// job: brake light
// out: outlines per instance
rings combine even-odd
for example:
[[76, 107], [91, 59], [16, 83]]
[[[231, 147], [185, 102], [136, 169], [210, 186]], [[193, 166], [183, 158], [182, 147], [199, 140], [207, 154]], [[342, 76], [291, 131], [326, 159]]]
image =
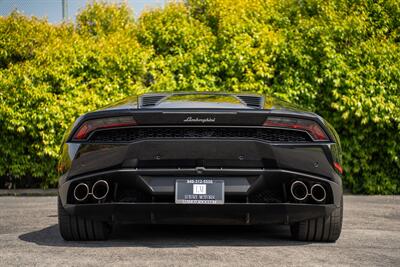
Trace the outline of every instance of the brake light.
[[329, 141], [328, 137], [324, 131], [317, 122], [310, 120], [294, 118], [282, 117], [268, 117], [263, 124], [263, 126], [270, 127], [285, 128], [292, 129], [296, 129], [305, 131], [310, 134], [314, 141]]
[[134, 126], [137, 125], [136, 120], [129, 116], [122, 116], [120, 117], [115, 117], [96, 119], [85, 121], [79, 128], [76, 132], [73, 138], [73, 139], [78, 140], [83, 140], [87, 138], [90, 134], [92, 132], [99, 129], [115, 128], [120, 127]]

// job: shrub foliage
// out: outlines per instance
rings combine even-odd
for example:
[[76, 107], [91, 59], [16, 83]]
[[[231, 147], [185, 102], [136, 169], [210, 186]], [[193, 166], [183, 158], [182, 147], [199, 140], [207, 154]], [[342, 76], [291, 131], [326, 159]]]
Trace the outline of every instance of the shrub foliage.
[[176, 90], [197, 91], [248, 91], [271, 94], [306, 107], [320, 114], [333, 124], [340, 134], [344, 153], [345, 185], [355, 193], [400, 193], [400, 2], [396, 0], [332, 0], [268, 0], [189, 0], [184, 3], [169, 3], [162, 9], [147, 10], [136, 20], [127, 6], [94, 2], [81, 11], [75, 24], [69, 23], [53, 25], [44, 20], [26, 17], [16, 13], [0, 18], [0, 174], [3, 180], [23, 181], [32, 177], [45, 186], [55, 186], [57, 178], [55, 167], [63, 134], [78, 115], [129, 95], [150, 91]]

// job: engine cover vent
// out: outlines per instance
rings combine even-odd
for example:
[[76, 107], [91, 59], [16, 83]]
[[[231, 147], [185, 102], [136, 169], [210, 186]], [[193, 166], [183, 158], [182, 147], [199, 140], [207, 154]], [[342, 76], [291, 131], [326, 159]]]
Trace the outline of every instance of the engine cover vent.
[[257, 108], [263, 108], [264, 100], [262, 96], [252, 95], [236, 95], [237, 97], [238, 98], [246, 104], [247, 106]]
[[160, 94], [153, 94], [149, 95], [142, 95], [140, 98], [140, 106], [145, 107], [154, 106], [156, 105], [164, 99], [168, 95]]
[[90, 142], [106, 143], [121, 142], [133, 142], [138, 140], [153, 139], [209, 139], [230, 140], [234, 139], [243, 140], [262, 140], [268, 142], [299, 143], [312, 142], [312, 141], [308, 134], [302, 131], [262, 128], [247, 128], [225, 127], [134, 127], [130, 128], [110, 129], [96, 131], [90, 138]]

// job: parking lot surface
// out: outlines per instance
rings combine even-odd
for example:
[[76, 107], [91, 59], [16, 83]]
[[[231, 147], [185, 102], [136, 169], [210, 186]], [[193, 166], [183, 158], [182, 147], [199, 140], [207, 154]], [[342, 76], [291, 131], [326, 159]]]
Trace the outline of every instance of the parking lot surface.
[[136, 266], [280, 266], [284, 265], [305, 266], [337, 265], [346, 266], [400, 266], [400, 196], [345, 196], [344, 223], [342, 234], [337, 243], [314, 243], [291, 241], [288, 226], [259, 226], [255, 227], [231, 226], [151, 226], [117, 225], [110, 240], [102, 242], [64, 242], [58, 232], [56, 204], [56, 197], [0, 197], [0, 266], [38, 265], [67, 266], [87, 265], [96, 266], [110, 265], [117, 266], [123, 265]]

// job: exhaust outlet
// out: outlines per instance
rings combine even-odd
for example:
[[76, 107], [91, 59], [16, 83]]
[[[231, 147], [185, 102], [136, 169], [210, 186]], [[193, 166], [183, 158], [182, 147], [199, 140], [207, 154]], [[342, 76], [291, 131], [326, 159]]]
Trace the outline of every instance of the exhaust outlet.
[[305, 200], [308, 196], [308, 189], [306, 185], [302, 182], [300, 181], [296, 181], [291, 184], [291, 188], [290, 188], [292, 196], [296, 199], [296, 200], [301, 201]]
[[326, 198], [326, 191], [324, 187], [322, 185], [318, 184], [314, 184], [311, 188], [311, 197], [317, 202], [323, 202]]
[[107, 195], [109, 191], [109, 187], [108, 183], [104, 180], [99, 180], [93, 185], [92, 190], [92, 194], [95, 199], [100, 200], [104, 199]]
[[88, 197], [89, 193], [89, 188], [87, 184], [83, 183], [79, 183], [74, 189], [73, 193], [74, 197], [77, 201], [83, 201]]

